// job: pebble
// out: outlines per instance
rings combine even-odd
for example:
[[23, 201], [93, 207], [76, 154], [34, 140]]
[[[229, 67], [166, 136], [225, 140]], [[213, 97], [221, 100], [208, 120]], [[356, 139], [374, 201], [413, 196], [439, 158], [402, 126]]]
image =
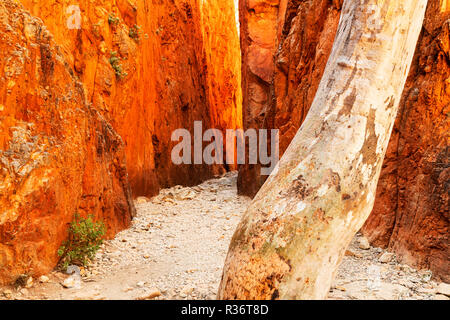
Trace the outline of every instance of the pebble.
[[155, 288], [153, 290], [152, 288], [149, 292], [142, 296], [136, 299], [139, 300], [150, 300], [155, 298], [161, 296], [161, 291]]
[[135, 201], [136, 204], [142, 204], [146, 203], [150, 201], [151, 200], [145, 197], [138, 197]]
[[437, 290], [436, 290], [438, 294], [441, 294], [446, 296], [450, 296], [450, 284], [445, 283], [441, 283], [437, 288]]
[[194, 290], [194, 288], [189, 286], [185, 286], [182, 290], [181, 292], [182, 294], [187, 296], [191, 294], [192, 294], [192, 293]]
[[26, 280], [25, 288], [31, 288], [33, 286], [34, 282], [32, 277], [28, 277], [27, 282]]
[[345, 252], [345, 256], [349, 256], [359, 258], [363, 257], [362, 256], [362, 255], [350, 249], [349, 249]]
[[391, 262], [394, 257], [394, 254], [392, 253], [386, 252], [384, 253], [380, 256], [379, 261], [383, 263], [387, 263]]
[[8, 299], [9, 298], [12, 296], [12, 291], [8, 289], [7, 289], [3, 291], [3, 295]]
[[39, 278], [39, 282], [41, 283], [45, 283], [49, 282], [49, 278], [47, 276], [43, 275]]
[[75, 288], [79, 289], [81, 287], [81, 283], [80, 279], [77, 278], [80, 276], [76, 275], [75, 276], [71, 276], [65, 279], [62, 284], [63, 287], [68, 289]]
[[369, 250], [371, 247], [369, 242], [366, 237], [363, 237], [359, 238], [359, 248], [365, 250]]

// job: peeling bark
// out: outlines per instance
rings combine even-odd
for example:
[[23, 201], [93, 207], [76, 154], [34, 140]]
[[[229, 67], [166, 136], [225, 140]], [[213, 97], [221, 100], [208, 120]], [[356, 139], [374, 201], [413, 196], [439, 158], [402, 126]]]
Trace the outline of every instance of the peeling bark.
[[421, 0], [402, 2], [394, 0], [347, 1], [344, 5], [334, 46], [314, 101], [304, 122], [274, 172], [254, 199], [234, 234], [226, 261], [219, 293], [220, 299], [323, 299], [327, 294], [335, 271], [350, 241], [365, 221], [373, 208], [375, 191], [383, 160], [423, 20], [427, 1]]

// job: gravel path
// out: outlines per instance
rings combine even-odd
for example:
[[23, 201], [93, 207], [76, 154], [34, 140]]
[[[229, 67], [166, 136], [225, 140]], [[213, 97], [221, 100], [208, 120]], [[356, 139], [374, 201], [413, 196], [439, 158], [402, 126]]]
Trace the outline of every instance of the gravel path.
[[[105, 243], [97, 254], [93, 262], [88, 268], [81, 270], [81, 281], [77, 287], [77, 277], [55, 272], [39, 280], [30, 281], [27, 288], [0, 288], [0, 299], [184, 299], [215, 299], [228, 246], [234, 230], [250, 201], [248, 197], [241, 197], [236, 195], [236, 173], [231, 173], [221, 178], [212, 180], [192, 188], [184, 188], [179, 186], [164, 190], [156, 197], [152, 199], [139, 198], [136, 203], [138, 213], [131, 228], [118, 234], [115, 239]], [[417, 271], [407, 266], [396, 263], [394, 256], [386, 253], [381, 249], [369, 247], [363, 238], [357, 235], [352, 243], [336, 276], [335, 282], [329, 294], [329, 299], [449, 299], [444, 295], [438, 293], [449, 289], [431, 280], [431, 273], [427, 271]], [[63, 288], [63, 282], [71, 288]]]

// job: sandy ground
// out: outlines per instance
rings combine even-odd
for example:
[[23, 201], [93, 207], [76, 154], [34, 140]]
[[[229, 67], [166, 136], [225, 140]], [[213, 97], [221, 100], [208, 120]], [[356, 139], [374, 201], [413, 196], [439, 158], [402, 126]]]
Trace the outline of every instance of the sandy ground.
[[[250, 202], [250, 198], [237, 196], [236, 187], [236, 173], [231, 173], [221, 178], [212, 180], [192, 188], [175, 187], [161, 191], [159, 195], [150, 200], [141, 198], [136, 201], [138, 214], [131, 228], [118, 234], [114, 240], [105, 242], [90, 266], [81, 270], [81, 277], [54, 272], [41, 279], [29, 280], [27, 288], [18, 288], [8, 287], [0, 288], [0, 299], [200, 299], [215, 299], [229, 242], [234, 230], [246, 208]], [[356, 235], [339, 269], [329, 295], [328, 299], [449, 299], [444, 293], [448, 288], [443, 284], [437, 283], [431, 279], [431, 273], [425, 270], [419, 271], [397, 263], [394, 256], [386, 253], [382, 249], [369, 247], [360, 235]], [[64, 288], [63, 282], [71, 288]]]

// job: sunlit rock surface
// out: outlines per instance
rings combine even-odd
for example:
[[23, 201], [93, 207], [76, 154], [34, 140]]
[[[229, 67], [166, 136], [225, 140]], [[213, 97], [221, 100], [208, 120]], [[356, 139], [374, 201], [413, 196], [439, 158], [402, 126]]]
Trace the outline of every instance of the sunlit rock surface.
[[88, 103], [82, 86], [67, 63], [62, 53], [55, 43], [53, 37], [41, 21], [28, 14], [21, 5], [9, 0], [0, 2], [0, 68], [2, 72], [0, 80], [0, 283], [11, 283], [21, 274], [39, 275], [50, 271], [58, 261], [57, 250], [61, 243], [67, 236], [68, 225], [76, 212], [82, 215], [92, 214], [96, 219], [102, 219], [106, 225], [109, 237], [128, 226], [135, 211], [129, 186], [122, 139], [94, 107]]

